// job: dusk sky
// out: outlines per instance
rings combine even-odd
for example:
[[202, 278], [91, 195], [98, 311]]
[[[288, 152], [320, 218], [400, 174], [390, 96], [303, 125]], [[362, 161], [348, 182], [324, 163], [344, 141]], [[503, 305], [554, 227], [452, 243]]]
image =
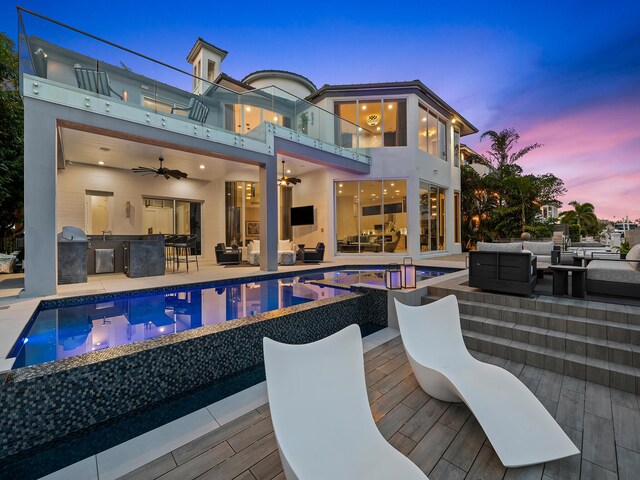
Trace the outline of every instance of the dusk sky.
[[[600, 2], [461, 2], [263, 2], [259, 3], [154, 1], [150, 3], [112, 0], [106, 2], [23, 1], [22, 6], [188, 71], [186, 56], [198, 36], [230, 52], [223, 64], [223, 72], [240, 79], [252, 71], [271, 68], [289, 70], [309, 77], [316, 85], [397, 81], [420, 79], [481, 131], [515, 127], [521, 135], [521, 146], [537, 142], [545, 145], [527, 156], [521, 165], [527, 173], [552, 173], [563, 179], [569, 192], [562, 200], [594, 203], [599, 218], [640, 219], [640, 1]], [[0, 30], [17, 39], [17, 17], [14, 3], [3, 0], [0, 10]], [[464, 143], [482, 153], [488, 148], [488, 142], [479, 143], [479, 134], [462, 138]]]

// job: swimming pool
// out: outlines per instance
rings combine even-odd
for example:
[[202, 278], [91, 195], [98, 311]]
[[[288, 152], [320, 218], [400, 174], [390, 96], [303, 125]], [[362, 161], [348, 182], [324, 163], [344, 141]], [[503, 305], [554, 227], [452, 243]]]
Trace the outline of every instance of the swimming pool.
[[[39, 308], [12, 349], [10, 356], [16, 358], [13, 369], [66, 358], [247, 317], [257, 314], [342, 295], [349, 292], [354, 283], [383, 284], [384, 268], [360, 267], [356, 269], [306, 272], [298, 276], [289, 276], [257, 281], [236, 280], [204, 286], [175, 288], [157, 293], [126, 293], [105, 299], [80, 301], [69, 299], [70, 305], [64, 305], [66, 300]], [[448, 269], [418, 269], [418, 281], [452, 271]]]

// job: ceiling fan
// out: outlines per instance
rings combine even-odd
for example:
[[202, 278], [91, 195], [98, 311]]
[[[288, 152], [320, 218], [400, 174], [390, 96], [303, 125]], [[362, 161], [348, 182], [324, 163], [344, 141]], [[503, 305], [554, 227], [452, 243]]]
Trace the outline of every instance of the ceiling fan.
[[286, 161], [282, 160], [282, 170], [283, 174], [281, 178], [278, 180], [278, 184], [281, 186], [297, 185], [295, 184], [301, 183], [301, 179], [296, 177], [287, 177], [285, 174], [285, 162]]
[[144, 167], [140, 166], [132, 169], [133, 173], [141, 173], [145, 175], [151, 174], [155, 174], [155, 176], [161, 175], [165, 177], [165, 179], [173, 178], [179, 180], [182, 178], [187, 178], [188, 174], [183, 172], [179, 170], [172, 170], [167, 168], [163, 166], [164, 157], [159, 157], [160, 167], [156, 169], [148, 167]]

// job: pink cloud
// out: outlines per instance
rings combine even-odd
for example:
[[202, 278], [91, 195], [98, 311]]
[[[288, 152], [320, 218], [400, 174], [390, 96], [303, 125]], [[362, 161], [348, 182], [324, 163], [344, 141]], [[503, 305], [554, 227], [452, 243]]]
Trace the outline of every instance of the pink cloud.
[[[522, 160], [521, 165], [526, 172], [538, 174], [549, 172], [564, 180], [568, 192], [562, 199], [568, 209], [568, 202], [574, 200], [593, 203], [599, 218], [620, 218], [628, 215], [632, 219], [640, 218], [640, 134], [637, 128], [638, 109], [633, 100], [623, 99], [606, 105], [595, 105], [548, 120], [541, 119], [520, 130], [520, 145], [524, 146], [535, 142], [542, 143], [543, 147], [530, 153]], [[483, 153], [489, 145], [487, 140], [472, 147]]]

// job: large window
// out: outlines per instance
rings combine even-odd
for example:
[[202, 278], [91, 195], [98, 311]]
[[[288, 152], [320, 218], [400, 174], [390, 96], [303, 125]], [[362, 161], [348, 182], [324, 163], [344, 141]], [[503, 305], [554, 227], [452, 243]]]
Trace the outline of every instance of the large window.
[[335, 182], [335, 188], [336, 245], [338, 253], [391, 253], [406, 252], [407, 223], [406, 218], [406, 180], [387, 179], [383, 180], [351, 181]]
[[143, 233], [148, 234], [163, 234], [196, 235], [197, 238], [196, 243], [197, 254], [201, 254], [201, 202], [197, 202], [167, 198], [143, 197], [144, 206], [143, 215]]
[[357, 134], [352, 127], [341, 121], [337, 134], [336, 144], [349, 148], [371, 148], [401, 146], [406, 146], [407, 137], [406, 112], [406, 101], [390, 99], [379, 100], [361, 100], [335, 103], [335, 114], [344, 119], [356, 125], [358, 130]]
[[446, 221], [445, 212], [445, 189], [427, 183], [421, 182], [419, 195], [420, 213], [420, 250], [424, 252], [442, 250], [446, 249], [445, 238], [445, 225]]
[[459, 167], [460, 165], [460, 133], [458, 129], [456, 129], [458, 128], [454, 129], [454, 166]]
[[242, 246], [246, 246], [250, 241], [259, 239], [260, 229], [260, 213], [259, 209], [260, 195], [259, 182], [231, 181], [225, 183], [225, 241], [227, 246], [235, 245]]
[[419, 148], [435, 157], [447, 160], [447, 137], [446, 133], [447, 129], [446, 123], [443, 118], [438, 117], [436, 113], [429, 110], [422, 105], [419, 105], [418, 134], [418, 144]]

